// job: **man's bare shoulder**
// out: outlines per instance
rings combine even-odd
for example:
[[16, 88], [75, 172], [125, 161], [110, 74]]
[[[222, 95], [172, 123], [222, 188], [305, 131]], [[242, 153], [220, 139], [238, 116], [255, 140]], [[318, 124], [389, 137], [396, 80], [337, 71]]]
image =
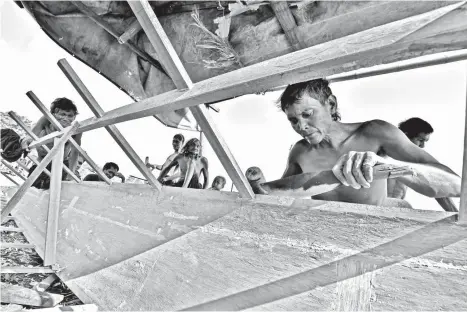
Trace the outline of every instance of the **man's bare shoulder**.
[[307, 150], [308, 146], [308, 142], [304, 139], [302, 139], [294, 144], [289, 153], [289, 161], [292, 160], [296, 159], [297, 157]]
[[206, 167], [208, 164], [208, 159], [205, 157], [201, 157], [201, 163], [203, 163]]
[[372, 120], [361, 123], [358, 129], [359, 134], [363, 135], [370, 138], [377, 138], [386, 137], [398, 129], [393, 125], [383, 120], [375, 119], [373, 120]]

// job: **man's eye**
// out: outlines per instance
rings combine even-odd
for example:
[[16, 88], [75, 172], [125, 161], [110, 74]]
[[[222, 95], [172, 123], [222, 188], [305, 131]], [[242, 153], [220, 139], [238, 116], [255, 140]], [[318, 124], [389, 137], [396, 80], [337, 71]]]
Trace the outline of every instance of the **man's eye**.
[[302, 115], [304, 118], [308, 118], [314, 113], [312, 112], [305, 112], [307, 113], [302, 113]]

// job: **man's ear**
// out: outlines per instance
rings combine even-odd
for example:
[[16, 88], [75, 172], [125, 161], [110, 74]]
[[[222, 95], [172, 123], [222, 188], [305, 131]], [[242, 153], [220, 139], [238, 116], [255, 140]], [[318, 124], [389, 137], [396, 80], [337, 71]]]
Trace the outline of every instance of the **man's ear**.
[[337, 99], [332, 93], [327, 99], [326, 101], [329, 105], [331, 109], [331, 114], [335, 114], [337, 111]]

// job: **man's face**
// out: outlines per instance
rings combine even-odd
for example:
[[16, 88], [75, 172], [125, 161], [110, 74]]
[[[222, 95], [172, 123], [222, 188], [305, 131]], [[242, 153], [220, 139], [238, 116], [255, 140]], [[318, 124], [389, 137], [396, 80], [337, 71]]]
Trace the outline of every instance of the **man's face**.
[[219, 191], [223, 189], [225, 185], [225, 182], [224, 181], [216, 180], [213, 183], [213, 188]]
[[73, 121], [75, 120], [76, 116], [76, 114], [72, 111], [67, 111], [60, 109], [55, 109], [55, 111], [53, 114], [53, 115], [61, 125], [61, 126], [65, 128], [70, 126]]
[[323, 105], [317, 100], [304, 93], [302, 98], [287, 108], [285, 112], [290, 123], [293, 129], [311, 144], [317, 144], [321, 142], [325, 136], [332, 122], [331, 111], [329, 104]]
[[172, 144], [173, 146], [174, 151], [179, 151], [182, 145], [182, 141], [177, 138], [173, 138]]
[[103, 170], [104, 174], [110, 179], [111, 179], [115, 176], [118, 171], [118, 170], [115, 169], [117, 168], [112, 168], [113, 167]]
[[188, 152], [195, 154], [199, 154], [201, 145], [200, 146], [200, 142], [197, 140], [193, 142], [187, 147]]
[[412, 142], [416, 145], [421, 148], [423, 148], [425, 147], [425, 143], [429, 141], [430, 137], [430, 134], [424, 133], [419, 133], [419, 134], [411, 139]]

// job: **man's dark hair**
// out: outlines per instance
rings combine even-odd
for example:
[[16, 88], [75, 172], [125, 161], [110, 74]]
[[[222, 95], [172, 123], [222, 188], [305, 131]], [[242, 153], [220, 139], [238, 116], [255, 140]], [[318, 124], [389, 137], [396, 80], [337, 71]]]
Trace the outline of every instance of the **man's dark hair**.
[[52, 102], [50, 110], [52, 114], [58, 109], [60, 109], [66, 111], [72, 111], [76, 114], [78, 114], [78, 111], [76, 106], [72, 101], [67, 98], [63, 97], [64, 98], [58, 98], [56, 99]]
[[[280, 105], [281, 110], [285, 112], [286, 109], [302, 98], [305, 93], [317, 100], [324, 106], [326, 100], [333, 94], [329, 86], [329, 82], [325, 79], [316, 79], [311, 81], [302, 82], [290, 85], [285, 89], [278, 101]], [[342, 118], [337, 110], [337, 100], [336, 102], [336, 112], [332, 114], [333, 120], [337, 121]]]
[[186, 141], [185, 140], [184, 136], [181, 134], [177, 134], [175, 135], [174, 135], [173, 139], [176, 139], [182, 142]]
[[114, 168], [118, 171], [119, 171], [119, 167], [116, 163], [110, 162], [109, 162], [105, 164], [103, 168], [103, 170], [105, 170], [109, 169]]
[[416, 117], [414, 117], [404, 121], [399, 124], [399, 129], [406, 134], [409, 139], [411, 139], [417, 136], [421, 133], [431, 134], [434, 130], [430, 124], [424, 120], [420, 118]]

